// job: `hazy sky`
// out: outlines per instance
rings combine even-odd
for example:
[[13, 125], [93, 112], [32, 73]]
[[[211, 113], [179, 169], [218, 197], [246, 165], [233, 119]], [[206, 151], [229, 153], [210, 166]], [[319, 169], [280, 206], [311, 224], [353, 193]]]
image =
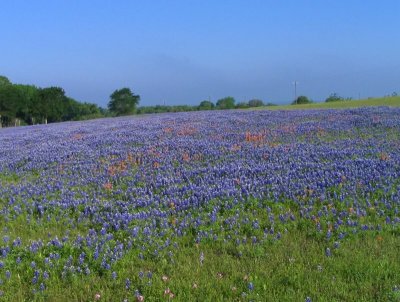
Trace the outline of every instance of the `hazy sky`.
[[209, 97], [213, 101], [225, 96], [234, 96], [237, 101], [260, 98], [267, 102], [288, 103], [294, 99], [293, 81], [298, 80], [298, 94], [304, 94], [317, 101], [325, 99], [330, 93], [335, 92], [344, 97], [359, 97], [380, 96], [400, 90], [400, 0], [394, 0], [292, 0], [252, 0], [150, 0], [146, 1], [62, 0], [34, 1], [0, 0], [0, 75], [6, 75], [13, 83], [34, 84], [41, 87], [62, 86], [68, 95], [80, 101], [94, 102], [106, 107], [110, 94], [116, 89], [127, 86], [142, 97], [141, 105], [168, 104], [196, 104]]

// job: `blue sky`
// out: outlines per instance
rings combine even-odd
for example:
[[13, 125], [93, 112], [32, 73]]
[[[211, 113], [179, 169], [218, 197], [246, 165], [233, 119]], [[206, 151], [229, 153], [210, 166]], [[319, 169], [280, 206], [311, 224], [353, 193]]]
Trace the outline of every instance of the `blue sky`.
[[142, 97], [141, 105], [170, 104], [197, 104], [208, 97], [213, 101], [225, 96], [234, 96], [238, 102], [259, 97], [267, 102], [288, 103], [294, 99], [293, 80], [298, 81], [298, 94], [303, 94], [317, 101], [325, 99], [330, 93], [335, 92], [344, 97], [360, 97], [380, 96], [400, 90], [400, 0], [342, 0], [254, 1], [163, 0], [142, 1], [68, 0], [36, 1], [2, 0], [0, 4], [0, 75], [6, 75], [13, 83], [34, 84], [41, 87], [62, 86], [68, 95], [80, 101], [94, 102], [105, 107], [112, 92], [118, 88], [129, 87]]

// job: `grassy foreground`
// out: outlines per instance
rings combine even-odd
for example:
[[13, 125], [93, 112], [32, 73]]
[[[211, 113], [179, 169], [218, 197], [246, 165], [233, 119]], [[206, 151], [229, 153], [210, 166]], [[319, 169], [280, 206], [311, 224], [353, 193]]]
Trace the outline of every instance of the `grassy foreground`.
[[332, 250], [331, 256], [327, 256], [325, 250], [326, 242], [305, 235], [304, 231], [297, 231], [276, 241], [254, 247], [249, 243], [238, 246], [227, 246], [213, 242], [196, 245], [183, 245], [172, 261], [165, 258], [156, 261], [138, 260], [136, 252], [130, 254], [114, 268], [119, 273], [114, 277], [111, 272], [102, 276], [71, 276], [64, 280], [51, 276], [47, 283], [48, 289], [42, 293], [33, 294], [20, 278], [28, 268], [23, 268], [13, 282], [6, 281], [12, 289], [12, 295], [2, 296], [9, 301], [97, 301], [136, 301], [135, 291], [138, 291], [149, 301], [304, 301], [309, 298], [313, 301], [400, 301], [400, 257], [398, 252], [400, 248], [399, 231], [394, 229], [379, 233], [363, 233], [343, 242], [340, 249]]
[[282, 110], [286, 110], [301, 109], [305, 110], [310, 109], [337, 109], [356, 108], [360, 107], [383, 106], [400, 107], [400, 95], [395, 97], [390, 97], [376, 98], [361, 100], [341, 101], [324, 103], [326, 102], [308, 104], [292, 105], [288, 105], [270, 106], [259, 108], [257, 109]]

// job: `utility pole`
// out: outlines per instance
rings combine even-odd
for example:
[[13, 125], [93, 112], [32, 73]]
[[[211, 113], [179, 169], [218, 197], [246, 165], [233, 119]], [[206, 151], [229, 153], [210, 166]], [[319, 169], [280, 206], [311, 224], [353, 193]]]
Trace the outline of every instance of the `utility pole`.
[[297, 104], [297, 86], [298, 82], [296, 81], [293, 82], [294, 86], [294, 96], [295, 104]]

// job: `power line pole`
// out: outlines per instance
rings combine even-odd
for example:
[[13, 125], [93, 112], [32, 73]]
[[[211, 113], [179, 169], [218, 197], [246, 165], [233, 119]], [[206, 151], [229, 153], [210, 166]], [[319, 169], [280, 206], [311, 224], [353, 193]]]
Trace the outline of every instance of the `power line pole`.
[[297, 86], [298, 82], [296, 81], [293, 82], [294, 86], [294, 98], [296, 105], [297, 103]]

